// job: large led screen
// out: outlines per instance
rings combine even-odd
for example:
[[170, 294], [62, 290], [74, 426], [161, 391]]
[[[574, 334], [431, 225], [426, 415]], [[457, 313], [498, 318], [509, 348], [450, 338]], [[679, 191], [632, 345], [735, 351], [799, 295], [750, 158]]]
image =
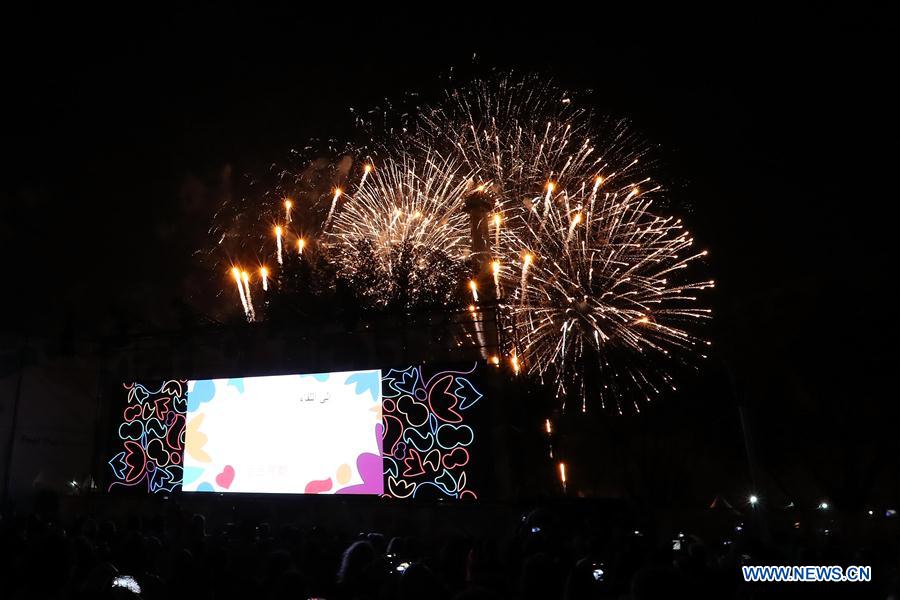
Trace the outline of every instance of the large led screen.
[[126, 384], [124, 405], [115, 414], [114, 449], [108, 464], [111, 474], [109, 489], [130, 488], [154, 492], [280, 493], [295, 494], [365, 494], [396, 498], [477, 498], [474, 486], [482, 478], [472, 461], [483, 436], [476, 435], [478, 407], [482, 398], [478, 364], [462, 368], [440, 369], [421, 365], [395, 369], [157, 382]]
[[188, 381], [183, 471], [183, 491], [218, 491], [264, 493], [338, 493], [383, 494], [381, 435], [381, 371], [371, 370], [307, 375], [292, 375]]

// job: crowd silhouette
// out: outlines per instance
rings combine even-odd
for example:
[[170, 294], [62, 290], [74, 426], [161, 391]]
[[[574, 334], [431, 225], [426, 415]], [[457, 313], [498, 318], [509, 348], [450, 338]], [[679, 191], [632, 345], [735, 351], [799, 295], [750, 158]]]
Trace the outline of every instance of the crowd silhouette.
[[[48, 495], [26, 514], [7, 513], [0, 524], [2, 597], [11, 600], [23, 598], [73, 598], [217, 599], [221, 598], [363, 600], [399, 599], [470, 600], [502, 598], [579, 600], [583, 599], [718, 598], [794, 597], [801, 592], [830, 597], [898, 598], [898, 540], [889, 537], [865, 544], [851, 543], [836, 532], [792, 536], [789, 530], [761, 534], [751, 523], [733, 529], [730, 539], [705, 540], [695, 534], [658, 529], [635, 530], [633, 523], [564, 519], [562, 507], [533, 509], [523, 514], [510, 509], [504, 535], [415, 531], [352, 532], [333, 519], [326, 525], [271, 520], [239, 515], [218, 523], [173, 501], [149, 511], [134, 511], [110, 518], [96, 508], [62, 516], [57, 498]], [[747, 584], [741, 577], [741, 564], [809, 564], [872, 565], [874, 581], [868, 584]]]

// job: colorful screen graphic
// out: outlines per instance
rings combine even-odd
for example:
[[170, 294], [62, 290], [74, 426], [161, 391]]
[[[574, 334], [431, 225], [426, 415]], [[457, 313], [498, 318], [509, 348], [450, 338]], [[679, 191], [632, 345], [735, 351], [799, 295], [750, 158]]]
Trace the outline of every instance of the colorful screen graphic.
[[184, 440], [187, 380], [169, 380], [148, 386], [137, 383], [125, 384], [127, 399], [115, 431], [118, 443], [115, 453], [108, 462], [112, 473], [109, 490], [117, 487], [145, 489], [149, 492], [170, 492], [180, 487], [182, 480], [182, 451]]
[[473, 466], [472, 457], [481, 440], [476, 440], [478, 406], [483, 397], [476, 363], [462, 368], [446, 369], [413, 366], [397, 369], [201, 380], [172, 380], [146, 385], [138, 383], [125, 384], [127, 399], [116, 420], [109, 489], [129, 488], [154, 492], [281, 493], [296, 494], [365, 494], [396, 498], [434, 499], [439, 498], [475, 499], [481, 475]]
[[471, 381], [475, 368], [474, 364], [470, 369], [455, 371], [450, 370], [427, 373], [422, 366], [387, 371], [382, 380], [384, 435], [384, 455], [386, 495], [397, 498], [426, 497], [478, 498], [469, 485], [470, 450], [475, 440], [475, 433], [465, 417], [483, 396]]
[[313, 493], [381, 494], [383, 490], [381, 447], [381, 371], [373, 370], [305, 375], [293, 375], [188, 381], [183, 483], [183, 492]]

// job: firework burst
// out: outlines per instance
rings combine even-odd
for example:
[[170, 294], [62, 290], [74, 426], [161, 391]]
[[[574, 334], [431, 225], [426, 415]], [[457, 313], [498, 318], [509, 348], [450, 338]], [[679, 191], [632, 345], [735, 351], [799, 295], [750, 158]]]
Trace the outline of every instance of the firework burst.
[[448, 90], [439, 104], [422, 109], [404, 144], [441, 153], [463, 164], [493, 199], [491, 265], [499, 299], [509, 318], [504, 337], [515, 372], [524, 371], [552, 382], [563, 403], [576, 397], [584, 411], [589, 397], [622, 412], [626, 402], [639, 411], [640, 403], [674, 387], [672, 371], [707, 344], [691, 332], [711, 313], [697, 303], [697, 293], [713, 283], [692, 278], [690, 266], [706, 253], [692, 250], [693, 240], [678, 219], [659, 216], [654, 203], [661, 191], [651, 178], [652, 165], [645, 147], [622, 121], [602, 119], [579, 107], [572, 95], [541, 77], [506, 75]]
[[660, 190], [655, 186], [646, 190], [628, 181], [627, 168], [616, 177], [599, 175], [571, 190], [555, 188], [549, 195], [546, 191], [515, 212], [505, 261], [518, 266], [505, 276], [506, 303], [510, 316], [511, 351], [528, 370], [542, 378], [550, 377], [563, 401], [576, 397], [585, 411], [589, 397], [596, 397], [605, 408], [611, 401], [620, 414], [626, 400], [639, 412], [641, 400], [649, 400], [673, 385], [671, 369], [707, 344], [692, 332], [700, 321], [710, 318], [710, 310], [697, 305], [697, 292], [713, 286], [713, 282], [692, 278], [689, 268], [707, 253], [693, 249], [694, 241], [679, 219], [654, 214], [652, 196]]
[[[467, 338], [483, 349], [500, 341], [513, 373], [531, 375], [553, 386], [563, 405], [576, 402], [583, 411], [593, 399], [621, 413], [675, 387], [674, 371], [705, 351], [698, 325], [711, 316], [699, 296], [714, 283], [694, 276], [703, 256], [680, 220], [666, 215], [647, 149], [622, 121], [602, 119], [580, 108], [572, 95], [540, 77], [505, 75], [448, 90], [439, 102], [409, 112], [414, 120], [369, 144], [379, 162], [353, 160], [370, 152], [349, 153], [337, 163], [313, 162], [295, 175], [281, 170], [275, 192], [266, 192], [263, 211], [244, 206], [212, 231], [221, 244], [233, 238], [240, 246], [228, 256], [251, 255], [238, 264], [257, 262], [276, 266], [271, 279], [263, 275], [263, 298], [288, 291], [286, 274], [320, 263], [323, 284], [331, 288], [334, 276], [368, 307], [405, 310], [439, 306], [455, 309], [468, 302], [475, 333]], [[249, 321], [257, 318], [248, 282], [235, 275], [238, 299]], [[466, 212], [467, 196], [473, 190], [488, 200], [474, 223]], [[480, 315], [496, 297], [501, 315], [499, 333]], [[476, 256], [470, 232], [482, 231]], [[295, 278], [305, 291], [311, 278]]]
[[[542, 189], [550, 180], [558, 189], [570, 189], [610, 168], [612, 160], [622, 166], [623, 156], [636, 163], [632, 167], [632, 176], [639, 174], [638, 160], [645, 152], [623, 122], [599, 118], [579, 107], [572, 95], [549, 80], [533, 75], [506, 74], [490, 80], [478, 79], [467, 85], [445, 91], [443, 99], [435, 105], [418, 109], [416, 122], [409, 127], [410, 133], [406, 138], [400, 136], [401, 143], [451, 157], [468, 168], [472, 176], [488, 187], [502, 210], [529, 200], [535, 189]], [[602, 131], [603, 148], [598, 148], [597, 137]]]
[[374, 306], [397, 306], [405, 308], [447, 304], [453, 301], [462, 285], [466, 271], [465, 262], [469, 250], [468, 219], [463, 210], [463, 201], [469, 182], [452, 163], [433, 155], [417, 159], [405, 155], [368, 169], [356, 190], [334, 212], [334, 217], [325, 234], [325, 246], [338, 271], [338, 277], [349, 284], [355, 293]]

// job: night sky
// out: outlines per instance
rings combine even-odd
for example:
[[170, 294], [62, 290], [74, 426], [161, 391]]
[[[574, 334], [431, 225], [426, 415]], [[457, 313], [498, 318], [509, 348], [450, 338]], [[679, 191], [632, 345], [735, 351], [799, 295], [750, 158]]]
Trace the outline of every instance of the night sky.
[[311, 137], [344, 136], [352, 123], [348, 107], [365, 108], [407, 92], [435, 93], [448, 69], [506, 69], [545, 72], [567, 88], [587, 91], [593, 109], [627, 119], [658, 150], [672, 199], [700, 243], [711, 249], [710, 271], [719, 284], [712, 300], [717, 316], [713, 338], [761, 408], [758, 418], [769, 423], [783, 409], [797, 412], [790, 427], [816, 429], [799, 435], [827, 445], [831, 425], [812, 425], [807, 415], [828, 414], [829, 423], [851, 423], [842, 433], [846, 449], [862, 444], [873, 421], [896, 420], [892, 370], [896, 361], [893, 274], [894, 140], [887, 93], [895, 68], [889, 61], [892, 34], [883, 15], [849, 16], [837, 10], [804, 13], [652, 14], [650, 7], [631, 15], [550, 6], [547, 13], [470, 12], [452, 3], [445, 18], [337, 6], [321, 15], [295, 4], [250, 15], [231, 8], [132, 14], [38, 11], [8, 15], [2, 36], [3, 176], [0, 182], [0, 232], [4, 261], [4, 329], [57, 335], [65, 328], [86, 339], [106, 332], [110, 313], [144, 329], [171, 326], [169, 308], [178, 299], [190, 303], [191, 252], [202, 244], [213, 206], [184, 191], [198, 181], [212, 185], [226, 166], [238, 174], [260, 172]]

